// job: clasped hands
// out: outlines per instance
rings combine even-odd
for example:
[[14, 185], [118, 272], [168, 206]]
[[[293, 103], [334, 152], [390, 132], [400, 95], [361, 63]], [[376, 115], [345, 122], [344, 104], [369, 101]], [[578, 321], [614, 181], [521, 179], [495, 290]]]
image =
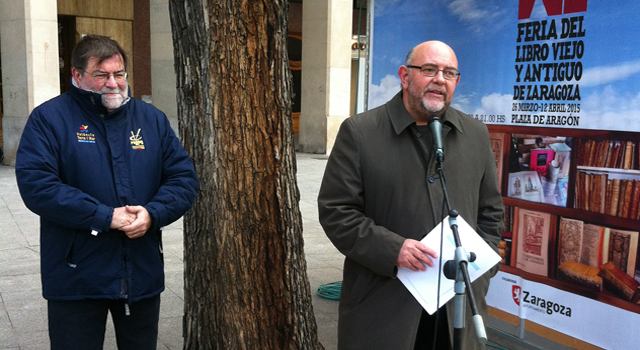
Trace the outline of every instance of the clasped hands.
[[396, 262], [396, 266], [409, 268], [413, 271], [419, 271], [417, 270], [426, 271], [427, 266], [431, 267], [435, 266], [430, 257], [437, 258], [438, 256], [436, 252], [417, 240], [410, 239], [406, 239], [402, 246]]
[[141, 206], [127, 206], [123, 207], [114, 208], [110, 229], [117, 229], [122, 231], [131, 239], [142, 237], [151, 226], [151, 218], [147, 210]]

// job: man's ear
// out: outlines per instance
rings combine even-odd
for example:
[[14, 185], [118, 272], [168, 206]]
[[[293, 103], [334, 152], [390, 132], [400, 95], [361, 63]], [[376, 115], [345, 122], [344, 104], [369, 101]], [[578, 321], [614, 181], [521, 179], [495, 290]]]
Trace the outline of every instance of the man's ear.
[[401, 84], [403, 89], [407, 89], [408, 87], [409, 74], [410, 74], [409, 70], [406, 66], [402, 65], [404, 66], [400, 66], [398, 70], [398, 75], [401, 81]]
[[83, 71], [78, 69], [74, 67], [71, 72], [73, 77], [74, 78], [76, 82], [80, 82], [82, 79]]

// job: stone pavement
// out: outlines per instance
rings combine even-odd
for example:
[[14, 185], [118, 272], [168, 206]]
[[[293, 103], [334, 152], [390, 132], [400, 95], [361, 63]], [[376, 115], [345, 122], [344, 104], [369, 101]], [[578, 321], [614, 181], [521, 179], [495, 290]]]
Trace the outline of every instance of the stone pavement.
[[[41, 294], [39, 262], [40, 245], [39, 236], [39, 218], [24, 206], [16, 185], [14, 168], [0, 165], [0, 350], [42, 350], [49, 349], [47, 328], [46, 303]], [[301, 196], [300, 206], [303, 217], [305, 247], [310, 284], [313, 295], [313, 303], [319, 329], [319, 337], [327, 350], [337, 349], [337, 301], [323, 298], [315, 293], [320, 284], [342, 280], [342, 256], [325, 236], [318, 221], [316, 198], [327, 157], [323, 155], [300, 155], [298, 159], [298, 179]], [[158, 349], [182, 349], [183, 281], [183, 253], [182, 220], [164, 228], [163, 235], [165, 258], [166, 290], [162, 294]], [[108, 325], [104, 349], [116, 349], [112, 326]]]
[[[18, 193], [14, 168], [0, 165], [0, 350], [49, 350], [47, 327], [46, 303], [41, 294], [39, 263], [39, 218], [25, 207]], [[300, 207], [303, 219], [305, 247], [309, 278], [320, 341], [327, 350], [337, 350], [337, 316], [338, 302], [318, 296], [316, 292], [320, 285], [341, 280], [343, 258], [326, 237], [318, 221], [316, 198], [328, 156], [298, 153], [297, 158], [298, 171], [297, 178], [301, 194]], [[183, 281], [183, 255], [182, 222], [179, 221], [165, 228], [163, 235], [165, 256], [166, 290], [162, 295], [158, 349], [182, 349]], [[512, 349], [563, 349], [557, 344], [551, 344], [543, 338], [527, 333], [524, 341], [512, 336], [518, 330], [509, 324], [501, 325], [499, 320], [484, 320], [488, 327], [488, 334], [491, 342]], [[109, 324], [105, 340], [105, 350], [116, 349], [113, 327]]]

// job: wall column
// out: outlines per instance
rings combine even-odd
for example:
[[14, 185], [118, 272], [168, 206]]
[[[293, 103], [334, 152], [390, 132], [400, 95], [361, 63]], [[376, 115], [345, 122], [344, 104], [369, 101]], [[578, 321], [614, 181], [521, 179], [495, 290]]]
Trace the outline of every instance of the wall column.
[[57, 7], [57, 0], [25, 0], [13, 1], [1, 0], [0, 5], [0, 34], [1, 40], [3, 99], [4, 114], [2, 120], [3, 140], [5, 159], [3, 164], [15, 166], [15, 157], [21, 135], [30, 112], [38, 105], [60, 94]]
[[333, 145], [339, 126], [349, 115], [351, 91], [350, 87], [351, 50], [353, 0], [314, 0], [303, 2], [302, 74], [301, 109], [299, 139], [299, 151], [310, 153], [329, 153]]
[[168, 0], [150, 0], [150, 27], [151, 49], [151, 71], [152, 101], [153, 105], [165, 113], [170, 121], [173, 129], [179, 138], [176, 93], [176, 76], [174, 67], [173, 44], [169, 10]]

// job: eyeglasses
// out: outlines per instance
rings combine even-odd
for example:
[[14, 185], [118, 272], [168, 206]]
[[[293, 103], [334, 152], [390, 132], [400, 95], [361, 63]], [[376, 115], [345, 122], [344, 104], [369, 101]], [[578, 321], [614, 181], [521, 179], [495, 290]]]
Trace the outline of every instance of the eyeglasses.
[[123, 72], [107, 73], [99, 71], [97, 72], [88, 72], [84, 72], [92, 76], [96, 82], [101, 83], [106, 83], [111, 75], [112, 77], [113, 75], [115, 82], [120, 83], [126, 81], [128, 74], [127, 72]]
[[406, 65], [406, 67], [420, 69], [420, 73], [425, 76], [430, 77], [435, 77], [438, 73], [442, 70], [444, 79], [449, 80], [453, 80], [457, 78], [460, 74], [460, 73], [457, 69], [453, 68], [438, 69], [436, 65], [430, 64], [425, 64], [421, 66], [410, 65]]

